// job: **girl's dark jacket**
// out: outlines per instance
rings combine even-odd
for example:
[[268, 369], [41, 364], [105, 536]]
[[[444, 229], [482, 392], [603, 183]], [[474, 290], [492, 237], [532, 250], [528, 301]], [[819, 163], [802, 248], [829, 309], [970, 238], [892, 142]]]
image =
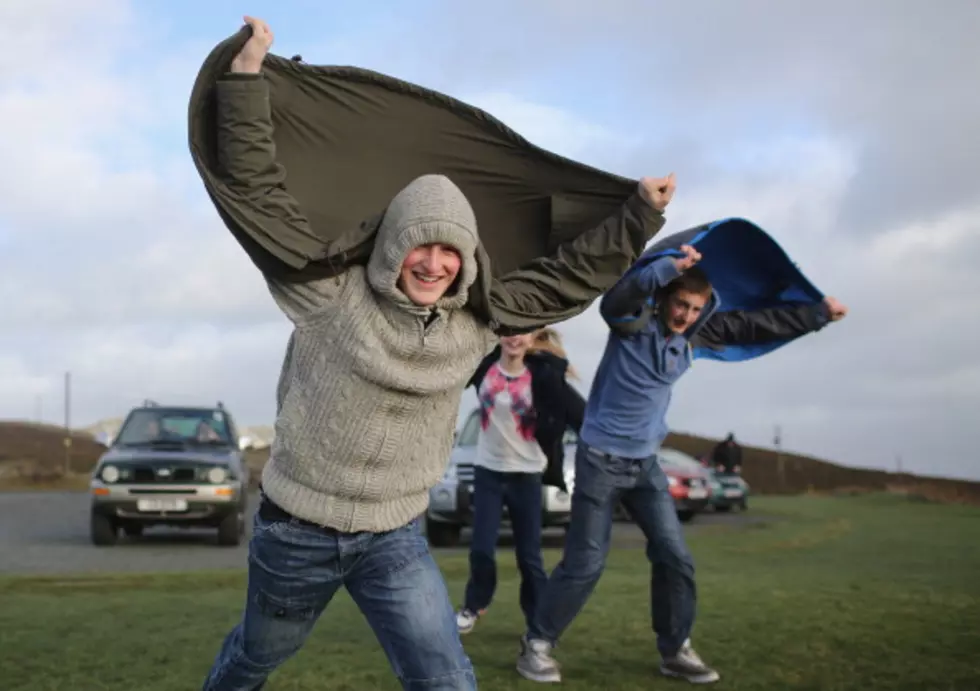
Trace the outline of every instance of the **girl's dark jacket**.
[[[582, 425], [586, 402], [577, 390], [566, 381], [568, 361], [549, 352], [535, 352], [525, 355], [524, 364], [530, 370], [533, 413], [536, 417], [535, 436], [539, 445], [546, 455], [547, 463], [542, 480], [543, 484], [549, 485], [568, 491], [564, 477], [564, 446], [562, 442], [566, 429], [571, 428], [577, 435]], [[466, 386], [474, 386], [478, 391], [490, 367], [501, 358], [501, 349], [499, 344], [481, 363]]]

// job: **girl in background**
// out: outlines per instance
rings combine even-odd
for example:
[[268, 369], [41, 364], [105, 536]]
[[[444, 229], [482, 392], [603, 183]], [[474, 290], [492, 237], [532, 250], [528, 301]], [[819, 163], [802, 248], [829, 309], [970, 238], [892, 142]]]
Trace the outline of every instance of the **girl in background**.
[[464, 604], [457, 614], [457, 625], [461, 634], [471, 632], [493, 598], [496, 586], [495, 552], [503, 508], [507, 507], [512, 527], [517, 563], [521, 576], [520, 605], [527, 621], [531, 621], [539, 595], [547, 580], [541, 553], [543, 486], [552, 485], [565, 490], [563, 436], [569, 427], [579, 432], [586, 401], [566, 380], [577, 375], [569, 363], [559, 333], [550, 327], [529, 334], [502, 337], [499, 344], [481, 363], [468, 384], [477, 388], [480, 410], [481, 426], [474, 466], [474, 522], [470, 553], [470, 576], [466, 587]]

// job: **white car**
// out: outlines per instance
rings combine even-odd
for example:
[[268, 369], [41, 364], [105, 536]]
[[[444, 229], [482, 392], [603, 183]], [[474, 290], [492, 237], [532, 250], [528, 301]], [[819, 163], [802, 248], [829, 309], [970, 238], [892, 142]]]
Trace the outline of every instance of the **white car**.
[[[474, 476], [473, 458], [476, 452], [480, 424], [479, 409], [473, 409], [457, 435], [446, 472], [440, 482], [429, 492], [429, 505], [426, 516], [426, 530], [431, 545], [435, 547], [446, 547], [458, 544], [462, 527], [472, 525], [473, 519], [472, 501]], [[573, 431], [568, 430], [564, 437], [565, 457], [565, 481], [569, 492], [547, 485], [542, 488], [543, 500], [542, 527], [562, 527], [567, 529], [571, 514], [571, 495], [574, 479], [574, 462], [577, 437]], [[509, 521], [505, 505], [502, 524], [506, 526]]]

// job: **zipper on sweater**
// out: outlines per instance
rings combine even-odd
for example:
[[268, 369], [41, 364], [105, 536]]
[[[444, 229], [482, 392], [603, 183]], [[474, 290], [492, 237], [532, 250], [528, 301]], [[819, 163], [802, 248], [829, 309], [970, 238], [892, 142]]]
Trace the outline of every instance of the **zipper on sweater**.
[[424, 350], [426, 343], [427, 331], [440, 317], [439, 312], [433, 312], [425, 317], [420, 317], [418, 321], [420, 328], [421, 344]]

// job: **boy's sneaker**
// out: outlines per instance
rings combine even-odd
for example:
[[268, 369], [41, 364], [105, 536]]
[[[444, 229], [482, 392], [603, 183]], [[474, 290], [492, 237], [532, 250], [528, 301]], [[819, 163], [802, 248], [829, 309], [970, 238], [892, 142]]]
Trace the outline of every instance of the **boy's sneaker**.
[[561, 681], [559, 665], [551, 656], [552, 645], [546, 641], [539, 639], [529, 639], [525, 634], [521, 639], [521, 653], [517, 662], [517, 670], [520, 675], [529, 680], [542, 683], [557, 683]]
[[474, 629], [475, 625], [482, 614], [482, 612], [474, 612], [463, 607], [456, 615], [456, 622], [458, 631], [461, 635], [470, 633]]
[[716, 682], [720, 679], [720, 674], [705, 664], [693, 648], [688, 639], [674, 656], [663, 658], [660, 668], [661, 673], [669, 677], [683, 679], [695, 684], [708, 684]]

